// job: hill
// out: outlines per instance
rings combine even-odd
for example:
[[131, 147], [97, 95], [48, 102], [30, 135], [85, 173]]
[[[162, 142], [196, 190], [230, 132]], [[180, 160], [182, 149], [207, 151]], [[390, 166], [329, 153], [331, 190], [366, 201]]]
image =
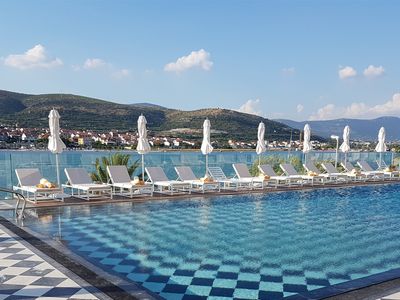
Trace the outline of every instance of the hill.
[[[121, 104], [109, 101], [69, 94], [45, 94], [35, 95], [23, 94], [0, 90], [0, 123], [12, 125], [17, 123], [22, 127], [48, 127], [48, 112], [55, 107], [61, 115], [61, 127], [71, 129], [85, 129], [102, 131], [107, 130], [118, 130], [131, 131], [136, 130], [138, 116], [143, 113], [148, 121], [148, 130], [166, 133], [178, 128], [185, 128], [181, 133], [185, 135], [200, 136], [204, 119], [208, 117], [211, 122], [213, 130], [217, 130], [214, 136], [224, 138], [234, 138], [246, 140], [255, 139], [259, 122], [265, 122], [267, 137], [275, 139], [288, 138], [292, 129], [287, 125], [257, 116], [226, 109], [205, 109], [190, 111], [171, 109], [147, 103], [127, 104]], [[174, 130], [174, 136], [178, 132]], [[294, 130], [294, 134], [299, 133]]]
[[376, 141], [380, 127], [384, 126], [386, 130], [386, 139], [390, 141], [399, 140], [400, 138], [400, 118], [396, 117], [382, 117], [370, 120], [362, 119], [341, 119], [318, 121], [303, 121], [299, 122], [285, 119], [275, 120], [297, 129], [302, 130], [307, 122], [311, 127], [312, 133], [328, 138], [333, 134], [342, 137], [343, 129], [346, 125], [349, 125], [351, 129], [351, 140], [363, 140]]

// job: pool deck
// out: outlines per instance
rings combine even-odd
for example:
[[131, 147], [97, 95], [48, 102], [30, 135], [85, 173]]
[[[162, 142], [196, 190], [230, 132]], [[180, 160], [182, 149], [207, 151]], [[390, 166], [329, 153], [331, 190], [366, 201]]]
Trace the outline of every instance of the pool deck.
[[[279, 192], [296, 191], [302, 190], [303, 191], [319, 189], [365, 186], [400, 183], [400, 179], [390, 180], [362, 181], [342, 183], [331, 183], [299, 186], [297, 185], [289, 187], [287, 186], [269, 187], [262, 189], [250, 189], [228, 190], [214, 191], [202, 193], [193, 191], [191, 194], [185, 193], [163, 194], [155, 192], [153, 196], [144, 194], [135, 196], [131, 198], [124, 196], [114, 195], [112, 200], [108, 197], [86, 200], [75, 197], [66, 197], [63, 202], [54, 200], [40, 201], [36, 204], [27, 200], [27, 208], [34, 208], [55, 207], [77, 205], [93, 205], [113, 203], [134, 202], [141, 202], [163, 200], [182, 200], [195, 197], [210, 197], [222, 195], [254, 194]], [[7, 210], [14, 209], [16, 203], [16, 199], [0, 199], [0, 210]]]
[[[70, 252], [62, 244], [37, 235], [26, 228], [19, 227], [0, 216], [0, 299], [77, 299], [161, 299], [157, 295], [149, 294], [134, 284], [125, 282], [104, 272]], [[124, 202], [139, 202], [163, 200], [182, 200], [194, 197], [208, 197], [220, 195], [231, 195], [255, 193], [265, 193], [328, 188], [339, 188], [353, 186], [376, 185], [400, 183], [397, 179], [388, 181], [356, 182], [345, 184], [331, 184], [297, 187], [283, 187], [253, 190], [225, 191], [219, 192], [165, 195], [156, 194], [152, 197], [147, 196], [131, 198], [117, 196], [112, 199], [99, 199], [88, 201], [72, 197], [66, 198], [65, 202], [55, 201], [42, 202], [38, 204], [28, 202], [27, 209], [76, 205], [95, 205]], [[400, 300], [400, 278], [388, 280], [359, 289], [350, 288], [341, 294], [327, 298], [316, 293], [310, 298], [291, 296], [290, 299], [319, 299], [323, 298], [335, 300], [340, 299], [365, 299]], [[0, 210], [14, 210], [15, 200], [0, 200]]]

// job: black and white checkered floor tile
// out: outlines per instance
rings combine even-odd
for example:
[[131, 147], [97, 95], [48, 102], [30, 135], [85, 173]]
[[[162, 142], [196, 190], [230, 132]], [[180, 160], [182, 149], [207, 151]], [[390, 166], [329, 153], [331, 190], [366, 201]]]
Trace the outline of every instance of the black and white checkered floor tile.
[[48, 299], [99, 299], [84, 288], [54, 267], [8, 234], [0, 228], [0, 300], [7, 299], [7, 300], [16, 299]]

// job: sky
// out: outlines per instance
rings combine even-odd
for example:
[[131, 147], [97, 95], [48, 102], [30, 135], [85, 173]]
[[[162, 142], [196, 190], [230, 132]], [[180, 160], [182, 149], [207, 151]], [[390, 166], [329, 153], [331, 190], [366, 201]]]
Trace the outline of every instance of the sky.
[[373, 118], [386, 115], [400, 115], [400, 41], [398, 37], [400, 1], [319, 1], [211, 0], [206, 1], [184, 0], [103, 1], [99, 0], [38, 1], [0, 0], [0, 89], [29, 93], [73, 93], [123, 103], [148, 102], [172, 108], [187, 110], [214, 107], [234, 109], [274, 119], [285, 118], [296, 120], [316, 120], [340, 118]]

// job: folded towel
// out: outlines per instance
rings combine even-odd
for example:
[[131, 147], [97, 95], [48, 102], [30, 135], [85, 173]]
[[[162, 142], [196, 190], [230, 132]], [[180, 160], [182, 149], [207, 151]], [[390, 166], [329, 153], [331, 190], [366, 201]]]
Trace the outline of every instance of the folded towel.
[[207, 176], [200, 178], [200, 181], [204, 183], [210, 183], [214, 182], [213, 178], [208, 176]]
[[318, 173], [311, 171], [309, 171], [308, 174], [310, 176], [318, 176]]
[[260, 174], [258, 177], [263, 180], [269, 180], [270, 178], [270, 176], [268, 175]]
[[397, 171], [397, 167], [395, 165], [391, 165], [389, 166], [383, 171], [388, 172], [392, 172]]
[[145, 185], [145, 182], [144, 181], [139, 179], [140, 178], [136, 178], [132, 181], [130, 182], [134, 185], [140, 186]]
[[350, 174], [355, 175], [361, 175], [361, 172], [355, 169], [352, 169], [350, 173]]
[[43, 177], [40, 181], [40, 183], [35, 186], [38, 188], [48, 188], [48, 189], [52, 188], [56, 188], [58, 186], [54, 183], [51, 183], [51, 182], [44, 178]]

